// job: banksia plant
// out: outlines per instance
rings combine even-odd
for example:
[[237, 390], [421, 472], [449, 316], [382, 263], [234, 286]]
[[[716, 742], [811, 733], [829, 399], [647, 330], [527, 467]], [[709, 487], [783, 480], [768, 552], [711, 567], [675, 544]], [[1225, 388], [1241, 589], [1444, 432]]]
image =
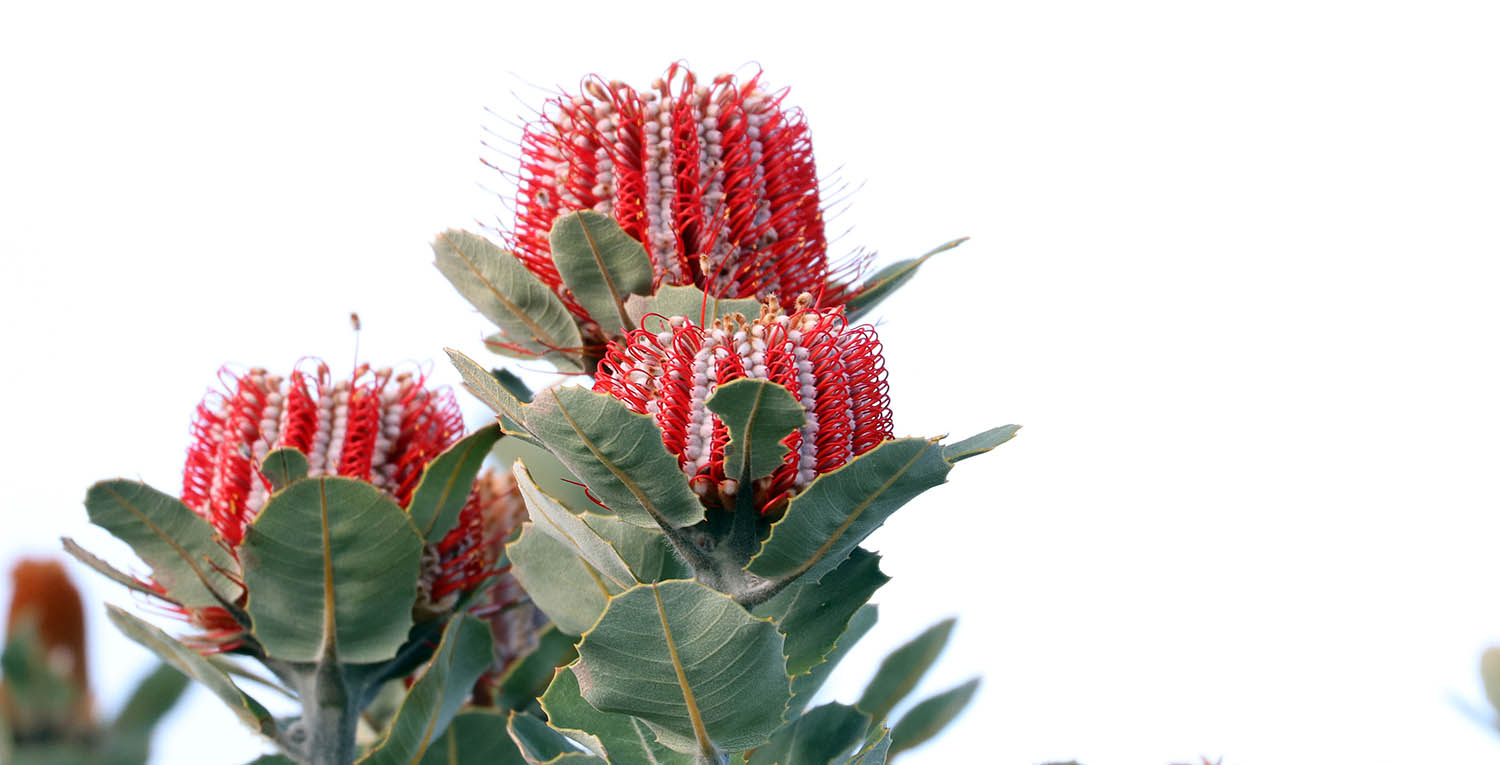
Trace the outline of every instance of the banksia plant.
[[[1010, 440], [1018, 426], [997, 427], [956, 442], [898, 435], [879, 336], [859, 320], [934, 253], [888, 266], [856, 287], [850, 268], [830, 263], [808, 127], [759, 77], [702, 79], [677, 65], [646, 91], [597, 78], [546, 106], [522, 136], [516, 223], [504, 248], [470, 232], [447, 230], [433, 244], [438, 269], [500, 331], [485, 343], [493, 350], [594, 379], [532, 392], [513, 374], [447, 351], [470, 392], [494, 411], [496, 421], [464, 437], [451, 397], [417, 377], [363, 367], [339, 382], [320, 364], [279, 378], [259, 369], [234, 376], [197, 411], [181, 500], [127, 480], [94, 485], [85, 503], [92, 520], [131, 544], [152, 571], [131, 577], [66, 542], [75, 556], [190, 622], [194, 631], [183, 643], [119, 608], [109, 614], [121, 629], [212, 689], [287, 759], [308, 765], [407, 763], [881, 763], [939, 732], [973, 697], [974, 679], [892, 716], [942, 650], [954, 623], [939, 623], [887, 657], [856, 704], [809, 704], [844, 655], [877, 619], [870, 597], [889, 579], [863, 541], [914, 496], [945, 482], [954, 465]], [[248, 659], [302, 706], [297, 717], [275, 720], [226, 673]]]
[[[420, 375], [361, 366], [347, 379], [335, 380], [327, 366], [317, 361], [281, 377], [260, 369], [221, 374], [225, 387], [199, 404], [192, 426], [180, 500], [130, 480], [103, 481], [90, 489], [85, 504], [93, 521], [130, 544], [151, 568], [150, 576], [125, 575], [65, 539], [75, 556], [187, 621], [195, 630], [180, 642], [119, 608], [109, 612], [117, 626], [180, 670], [206, 683], [251, 726], [299, 763], [352, 762], [360, 714], [389, 683], [404, 681], [416, 690], [437, 684], [447, 696], [401, 707], [366, 757], [401, 759], [413, 744], [409, 728], [470, 697], [482, 673], [501, 674], [536, 646], [541, 625], [518, 587], [501, 579], [502, 545], [522, 516], [512, 487], [474, 481], [500, 430], [490, 426], [463, 438], [460, 414], [449, 390], [428, 388]], [[304, 708], [298, 720], [282, 724], [231, 681], [222, 662], [233, 656], [258, 661]], [[489, 622], [502, 614], [507, 631], [498, 646]], [[462, 662], [466, 676], [456, 683], [446, 663]]]
[[94, 714], [89, 680], [84, 611], [81, 598], [62, 565], [54, 560], [21, 560], [10, 573], [13, 589], [6, 624], [6, 641], [0, 661], [4, 679], [0, 683], [0, 761], [17, 765], [121, 765], [146, 761], [151, 736], [164, 715], [176, 704], [188, 680], [174, 669], [160, 666], [143, 679], [114, 720], [102, 725]]
[[[926, 256], [893, 264], [857, 285], [865, 257], [830, 258], [810, 133], [802, 113], [785, 105], [787, 91], [766, 88], [759, 73], [744, 80], [725, 74], [705, 79], [675, 63], [648, 89], [594, 76], [584, 80], [578, 94], [562, 94], [548, 101], [520, 138], [514, 219], [503, 249], [472, 233], [449, 230], [435, 240], [436, 266], [471, 303], [500, 328], [485, 343], [494, 352], [522, 359], [545, 359], [564, 372], [592, 374], [607, 343], [636, 328], [626, 306], [632, 295], [645, 298], [694, 287], [712, 300], [777, 298], [788, 305], [805, 293], [823, 310], [846, 305], [851, 320], [865, 313], [913, 274]], [[609, 252], [639, 248], [644, 257], [610, 258]]]

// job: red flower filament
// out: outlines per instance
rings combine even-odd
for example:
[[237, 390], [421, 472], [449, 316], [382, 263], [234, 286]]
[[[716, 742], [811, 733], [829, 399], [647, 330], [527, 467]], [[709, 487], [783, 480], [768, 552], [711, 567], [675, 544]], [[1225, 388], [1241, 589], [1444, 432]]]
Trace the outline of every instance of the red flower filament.
[[[296, 369], [286, 379], [257, 368], [240, 375], [221, 371], [225, 392], [212, 394], [199, 405], [192, 428], [193, 439], [184, 472], [182, 500], [211, 523], [231, 553], [242, 543], [247, 528], [268, 502], [273, 487], [258, 467], [273, 449], [294, 447], [308, 456], [309, 476], [342, 476], [369, 482], [405, 508], [426, 465], [463, 434], [462, 417], [450, 390], [428, 390], [420, 376], [361, 365], [350, 379], [335, 381], [326, 365], [318, 361], [310, 370]], [[499, 552], [495, 530], [486, 528], [479, 493], [474, 492], [462, 510], [455, 528], [424, 552], [418, 613], [436, 614], [447, 611], [462, 593], [490, 577]], [[201, 639], [225, 651], [244, 629], [227, 610], [209, 607], [185, 614], [191, 623], [208, 631]]]
[[679, 316], [669, 320], [669, 327], [658, 334], [639, 329], [608, 347], [593, 389], [615, 396], [634, 411], [655, 416], [668, 450], [674, 453], [697, 493], [711, 506], [726, 506], [739, 489], [736, 477], [724, 475], [724, 451], [730, 434], [705, 403], [719, 385], [741, 378], [765, 379], [780, 384], [798, 398], [805, 410], [806, 423], [782, 441], [790, 449], [781, 467], [754, 487], [756, 506], [769, 513], [819, 475], [837, 468], [893, 436], [885, 369], [879, 341], [871, 326], [847, 327], [841, 310], [824, 311], [811, 309], [812, 296], [803, 294], [790, 316], [771, 298], [754, 321], [737, 315], [702, 328]]
[[638, 91], [625, 84], [594, 77], [585, 81], [580, 95], [555, 98], [523, 132], [512, 248], [531, 270], [558, 292], [574, 313], [586, 322], [588, 315], [564, 289], [550, 253], [549, 233], [558, 215], [587, 208], [610, 216], [645, 246], [653, 264], [656, 284], [695, 285], [723, 297], [779, 297], [787, 301], [806, 291], [819, 297], [819, 305], [841, 304], [850, 295], [843, 285], [830, 283], [830, 277], [859, 263], [830, 267], [809, 130], [799, 111], [782, 109], [785, 92], [764, 90], [758, 74], [744, 82], [723, 74], [704, 84], [691, 72], [675, 64], [647, 91]]

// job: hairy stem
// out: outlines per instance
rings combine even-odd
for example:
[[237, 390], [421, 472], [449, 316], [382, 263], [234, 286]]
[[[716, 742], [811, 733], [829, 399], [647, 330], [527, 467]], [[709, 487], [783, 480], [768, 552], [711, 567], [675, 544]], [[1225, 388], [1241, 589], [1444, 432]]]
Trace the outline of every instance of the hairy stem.
[[356, 702], [349, 689], [340, 666], [334, 662], [322, 662], [314, 671], [303, 676], [299, 690], [303, 705], [302, 724], [305, 741], [302, 753], [304, 765], [350, 765], [356, 756], [355, 737], [359, 714]]

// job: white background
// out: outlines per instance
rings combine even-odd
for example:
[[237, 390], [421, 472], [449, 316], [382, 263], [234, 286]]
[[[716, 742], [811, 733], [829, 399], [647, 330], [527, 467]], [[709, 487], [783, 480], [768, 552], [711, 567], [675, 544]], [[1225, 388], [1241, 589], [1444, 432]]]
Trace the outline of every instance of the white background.
[[[53, 551], [62, 532], [121, 562], [129, 553], [85, 524], [80, 499], [91, 480], [122, 475], [176, 488], [192, 409], [225, 361], [286, 370], [299, 355], [318, 354], [345, 370], [354, 352], [348, 312], [364, 317], [360, 358], [384, 363], [437, 358], [446, 343], [481, 357], [484, 324], [431, 268], [427, 242], [439, 229], [501, 218], [502, 179], [479, 165], [481, 127], [517, 134], [482, 108], [519, 115], [590, 71], [644, 86], [679, 56], [708, 75], [758, 62], [809, 116], [821, 169], [863, 186], [834, 223], [840, 252], [867, 245], [887, 263], [963, 234], [973, 241], [935, 261], [881, 313], [899, 432], [962, 435], [1011, 421], [1027, 426], [1014, 442], [954, 470], [953, 482], [907, 507], [873, 540], [895, 580], [881, 592], [882, 620], [833, 684], [850, 701], [884, 652], [941, 616], [960, 615], [955, 640], [923, 692], [983, 674], [981, 695], [949, 735], [908, 762], [1032, 763], [1055, 758], [1130, 765], [1223, 756], [1225, 764], [1479, 762], [1500, 758], [1500, 740], [1460, 713], [1454, 698], [1479, 706], [1478, 652], [1500, 638], [1497, 305], [1500, 183], [1500, 18], [1489, 2], [995, 3], [526, 4], [392, 10], [301, 4], [10, 3], [0, 13], [0, 484], [0, 560]], [[194, 692], [157, 741], [157, 763], [241, 763], [261, 749], [206, 692]], [[96, 689], [111, 712], [148, 657], [102, 620], [102, 604], [130, 598], [80, 571], [88, 587]]]

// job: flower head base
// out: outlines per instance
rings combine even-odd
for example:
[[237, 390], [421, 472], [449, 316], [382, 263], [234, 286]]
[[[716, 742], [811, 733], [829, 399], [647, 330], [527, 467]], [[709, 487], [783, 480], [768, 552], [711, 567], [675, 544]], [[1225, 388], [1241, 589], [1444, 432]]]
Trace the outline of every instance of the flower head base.
[[183, 482], [182, 500], [212, 524], [231, 546], [242, 542], [244, 531], [268, 499], [271, 484], [259, 470], [259, 464], [271, 450], [286, 447], [297, 448], [309, 458], [309, 476], [334, 475], [362, 479], [389, 493], [404, 508], [424, 466], [462, 435], [462, 417], [450, 392], [426, 390], [420, 377], [362, 365], [349, 380], [334, 381], [326, 364], [318, 362], [311, 373], [298, 368], [286, 379], [257, 368], [239, 376], [224, 372], [225, 393], [213, 394], [198, 406]]
[[657, 284], [695, 285], [714, 295], [733, 298], [778, 296], [787, 300], [806, 291], [819, 297], [820, 305], [838, 304], [848, 297], [845, 285], [829, 283], [842, 267], [830, 267], [809, 131], [799, 111], [782, 109], [785, 91], [770, 91], [761, 86], [759, 73], [743, 82], [726, 73], [704, 83], [693, 73], [675, 64], [651, 88], [641, 92], [623, 83], [594, 77], [585, 81], [580, 95], [555, 97], [523, 132], [512, 248], [531, 270], [560, 294], [571, 311], [586, 321], [587, 313], [567, 294], [550, 255], [549, 232], [560, 213], [590, 209], [613, 217], [627, 233], [643, 243], [651, 259]]
[[[494, 637], [494, 665], [476, 681], [473, 702], [482, 706], [492, 704], [499, 692], [499, 684], [506, 671], [516, 660], [532, 651], [537, 645], [539, 632], [548, 622], [547, 617], [535, 606], [507, 566], [500, 571], [472, 613], [488, 620]], [[528, 517], [526, 506], [511, 471], [490, 469], [482, 473], [475, 482], [475, 501], [492, 556], [489, 562], [492, 567], [508, 538]]]
[[734, 476], [724, 475], [724, 453], [729, 437], [727, 429], [705, 403], [718, 386], [740, 378], [764, 379], [785, 386], [805, 408], [805, 424], [782, 441], [790, 449], [781, 467], [753, 487], [756, 506], [769, 513], [820, 474], [833, 470], [892, 436], [892, 422], [881, 344], [870, 326], [847, 327], [841, 310], [822, 311], [812, 308], [812, 296], [803, 294], [790, 315], [771, 297], [754, 320], [737, 314], [703, 328], [681, 317], [672, 317], [663, 331], [635, 330], [622, 342], [612, 343], [600, 365], [595, 390], [615, 396], [636, 412], [654, 415], [662, 430], [663, 440], [708, 506], [728, 506], [740, 489]]
[[[231, 553], [243, 542], [247, 528], [268, 502], [273, 486], [258, 466], [271, 451], [293, 447], [307, 455], [309, 477], [344, 476], [371, 483], [405, 509], [425, 467], [463, 434], [462, 417], [450, 390], [426, 388], [421, 376], [361, 365], [349, 379], [335, 381], [326, 365], [317, 361], [310, 371], [298, 369], [284, 378], [255, 367], [244, 374], [223, 373], [225, 391], [210, 395], [197, 409], [184, 477], [182, 499], [190, 508], [210, 522]], [[500, 547], [509, 531], [487, 523], [481, 492], [472, 491], [453, 529], [424, 551], [416, 617], [428, 619], [444, 616], [464, 593], [492, 578]], [[195, 641], [206, 650], [232, 649], [245, 629], [226, 609], [210, 607], [183, 611], [189, 622], [205, 631]], [[164, 595], [161, 587], [146, 583]]]

